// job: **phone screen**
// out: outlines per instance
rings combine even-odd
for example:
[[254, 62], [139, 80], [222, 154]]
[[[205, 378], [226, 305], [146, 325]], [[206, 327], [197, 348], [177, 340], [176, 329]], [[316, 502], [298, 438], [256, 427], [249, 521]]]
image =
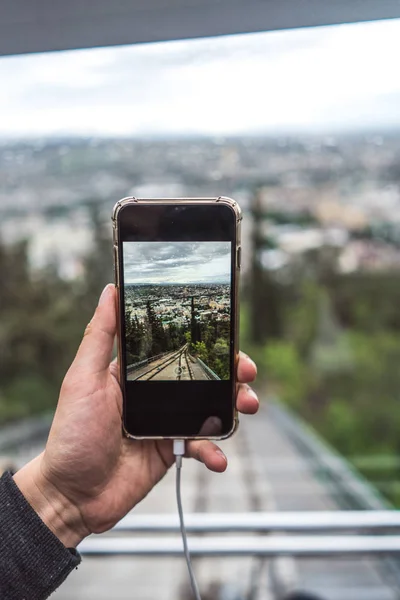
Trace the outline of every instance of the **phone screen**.
[[227, 205], [155, 205], [138, 203], [126, 205], [119, 213], [119, 238], [121, 345], [121, 355], [124, 395], [124, 426], [128, 433], [137, 437], [174, 437], [221, 436], [229, 434], [234, 424], [234, 359], [236, 218], [233, 210]]

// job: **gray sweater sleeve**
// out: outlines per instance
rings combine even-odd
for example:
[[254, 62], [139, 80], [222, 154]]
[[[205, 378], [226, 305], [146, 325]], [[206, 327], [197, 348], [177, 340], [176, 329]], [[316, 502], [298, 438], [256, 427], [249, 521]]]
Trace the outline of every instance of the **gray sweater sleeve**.
[[44, 600], [63, 582], [71, 571], [79, 565], [81, 559], [78, 552], [73, 549], [67, 549], [43, 522], [27, 501], [15, 483], [10, 473], [5, 473], [0, 479], [0, 600]]

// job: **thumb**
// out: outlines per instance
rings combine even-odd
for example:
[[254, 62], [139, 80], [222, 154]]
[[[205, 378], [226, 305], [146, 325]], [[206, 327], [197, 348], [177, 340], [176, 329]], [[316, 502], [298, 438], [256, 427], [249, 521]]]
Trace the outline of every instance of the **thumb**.
[[100, 297], [98, 305], [92, 319], [86, 328], [83, 339], [81, 343], [74, 361], [74, 368], [82, 369], [88, 374], [97, 374], [109, 368], [109, 366], [112, 356], [113, 346], [116, 333], [116, 299], [115, 286], [109, 283], [104, 289]]

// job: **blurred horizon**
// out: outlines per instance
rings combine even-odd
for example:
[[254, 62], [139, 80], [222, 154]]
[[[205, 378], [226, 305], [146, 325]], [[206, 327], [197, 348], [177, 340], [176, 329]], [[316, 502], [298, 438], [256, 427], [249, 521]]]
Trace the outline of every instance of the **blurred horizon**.
[[64, 142], [93, 142], [110, 141], [121, 142], [125, 141], [132, 142], [143, 142], [154, 141], [158, 142], [210, 140], [216, 143], [239, 140], [301, 140], [321, 138], [332, 138], [336, 137], [347, 138], [378, 136], [398, 136], [400, 132], [400, 123], [384, 127], [378, 125], [356, 129], [346, 128], [334, 130], [328, 128], [315, 131], [301, 131], [297, 132], [289, 131], [272, 132], [266, 131], [261, 131], [257, 133], [231, 133], [227, 132], [223, 134], [197, 133], [171, 133], [159, 134], [153, 133], [133, 135], [100, 134], [96, 135], [74, 134], [59, 134], [39, 135], [34, 137], [24, 136], [6, 137], [0, 138], [0, 146], [10, 146], [21, 144], [37, 145], [42, 142], [50, 144], [58, 144]]

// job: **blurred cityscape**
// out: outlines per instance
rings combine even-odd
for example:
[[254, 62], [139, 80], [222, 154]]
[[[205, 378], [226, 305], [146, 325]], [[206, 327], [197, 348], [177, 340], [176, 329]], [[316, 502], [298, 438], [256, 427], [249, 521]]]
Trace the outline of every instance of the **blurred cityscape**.
[[[380, 134], [309, 135], [290, 137], [214, 138], [145, 140], [83, 139], [37, 140], [33, 142], [3, 142], [0, 146], [0, 229], [2, 238], [6, 243], [29, 238], [29, 255], [33, 268], [42, 268], [55, 259], [62, 276], [67, 279], [79, 276], [82, 269], [81, 258], [91, 247], [92, 220], [89, 208], [95, 206], [103, 220], [109, 218], [113, 202], [120, 197], [134, 194], [139, 197], [233, 195], [247, 212], [257, 189], [259, 205], [273, 217], [264, 224], [273, 247], [262, 257], [265, 268], [277, 268], [292, 260], [293, 256], [310, 248], [331, 245], [341, 248], [338, 267], [342, 272], [398, 268], [400, 236], [400, 132], [385, 132]], [[248, 228], [245, 222], [244, 233], [245, 270], [248, 266]]]
[[2, 300], [0, 419], [8, 421], [54, 406], [60, 382], [79, 342], [81, 333], [89, 319], [102, 286], [112, 278], [110, 213], [116, 200], [124, 196], [155, 197], [232, 195], [243, 207], [243, 279], [241, 332], [242, 346], [257, 359], [263, 392], [280, 399], [312, 423], [317, 430], [362, 471], [392, 502], [400, 503], [399, 429], [400, 343], [400, 130], [351, 134], [224, 138], [112, 139], [48, 139], [0, 144], [0, 213]]
[[[212, 318], [222, 321], [230, 322], [230, 285], [222, 284], [194, 284], [125, 285], [125, 307], [126, 315], [132, 318], [138, 318], [139, 322], [146, 319], [146, 307], [149, 301], [157, 317], [162, 320], [163, 327], [174, 323], [181, 326], [189, 322], [192, 317], [193, 310], [195, 313], [194, 318], [202, 322]], [[193, 303], [189, 302], [193, 297]]]

